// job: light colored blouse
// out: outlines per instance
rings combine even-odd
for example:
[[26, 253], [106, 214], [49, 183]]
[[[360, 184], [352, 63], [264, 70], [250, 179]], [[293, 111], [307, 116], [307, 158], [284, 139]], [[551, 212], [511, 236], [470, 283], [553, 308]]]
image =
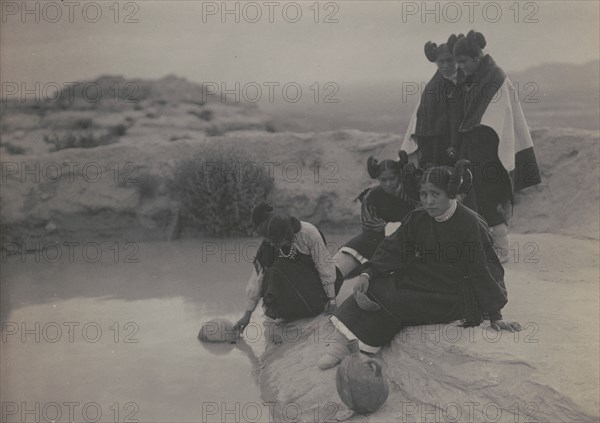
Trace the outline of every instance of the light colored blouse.
[[[336, 269], [334, 264], [333, 257], [328, 250], [318, 229], [310, 223], [302, 221], [300, 231], [293, 236], [292, 245], [297, 249], [299, 253], [310, 255], [314, 263], [326, 293], [329, 298], [335, 298], [335, 290], [334, 285], [336, 278]], [[255, 309], [261, 297], [262, 285], [264, 273], [264, 269], [260, 269], [258, 273], [253, 269], [252, 273], [249, 278], [246, 289], [247, 301], [247, 310], [252, 311]]]

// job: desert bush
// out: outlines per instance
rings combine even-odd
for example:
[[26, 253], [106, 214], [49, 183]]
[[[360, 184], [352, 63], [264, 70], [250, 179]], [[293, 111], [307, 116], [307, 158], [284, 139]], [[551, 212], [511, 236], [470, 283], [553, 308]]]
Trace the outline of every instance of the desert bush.
[[220, 145], [209, 151], [204, 151], [178, 162], [172, 176], [167, 180], [167, 187], [172, 196], [180, 202], [180, 215], [187, 226], [191, 225], [210, 236], [252, 236], [254, 229], [250, 219], [252, 207], [257, 203], [264, 200], [272, 188], [273, 182], [268, 176], [267, 169], [257, 166], [250, 152], [235, 150], [235, 146]]
[[93, 120], [90, 118], [78, 118], [80, 119], [76, 119], [73, 123], [73, 128], [76, 129], [81, 130], [85, 130], [90, 129], [93, 125]]
[[13, 145], [13, 144], [6, 142], [8, 143], [4, 143], [5, 150], [10, 154], [15, 155], [20, 155], [25, 154], [26, 150], [22, 147]]
[[192, 104], [202, 107], [207, 103], [205, 101], [189, 100], [183, 100], [184, 103]]
[[153, 198], [157, 194], [161, 181], [161, 177], [157, 175], [148, 173], [143, 173], [135, 178], [136, 180], [135, 185], [141, 198], [144, 199], [149, 198]]
[[191, 136], [187, 134], [182, 134], [184, 135], [174, 135], [169, 138], [169, 141], [173, 142], [174, 141], [190, 139], [192, 139], [192, 137]]
[[205, 130], [206, 135], [210, 137], [215, 136], [220, 136], [225, 134], [225, 130], [219, 126], [215, 125], [212, 125]]
[[89, 131], [73, 131], [60, 134], [45, 135], [44, 140], [46, 143], [54, 145], [51, 151], [57, 151], [70, 148], [94, 148], [100, 146], [112, 144], [118, 142], [119, 138], [127, 133], [128, 127], [122, 123], [114, 126], [109, 127], [106, 132], [99, 134]]
[[91, 132], [69, 132], [62, 134], [44, 135], [44, 141], [53, 146], [51, 151], [57, 151], [70, 148], [94, 148], [99, 146], [112, 144], [118, 141], [117, 137], [107, 134], [103, 134], [98, 136]]
[[213, 115], [214, 115], [213, 111], [209, 109], [206, 109], [201, 112], [198, 112], [194, 110], [189, 111], [188, 113], [193, 115], [204, 121], [210, 121], [213, 119]]
[[125, 125], [124, 124], [120, 124], [113, 126], [109, 127], [108, 131], [108, 135], [111, 136], [121, 137], [121, 136], [125, 135], [128, 129], [129, 128]]

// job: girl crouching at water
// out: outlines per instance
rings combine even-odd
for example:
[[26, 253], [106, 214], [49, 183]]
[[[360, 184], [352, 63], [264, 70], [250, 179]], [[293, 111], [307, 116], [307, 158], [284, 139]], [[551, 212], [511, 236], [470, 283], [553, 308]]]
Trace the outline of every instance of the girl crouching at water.
[[316, 316], [324, 311], [333, 312], [336, 306], [335, 298], [343, 281], [343, 277], [334, 265], [326, 247], [325, 238], [315, 226], [291, 216], [274, 212], [272, 206], [262, 203], [253, 210], [252, 219], [259, 232], [265, 239], [259, 248], [254, 261], [254, 268], [246, 289], [248, 300], [245, 314], [235, 325], [241, 332], [247, 326], [258, 302], [262, 298], [265, 315], [273, 319], [291, 320]]
[[327, 354], [318, 361], [319, 368], [325, 369], [335, 366], [350, 352], [346, 345], [348, 340], [358, 339], [361, 351], [374, 354], [406, 325], [444, 323], [462, 319], [464, 326], [477, 326], [485, 319], [489, 319], [492, 327], [497, 330], [519, 331], [521, 325], [502, 321], [501, 310], [507, 302], [507, 293], [504, 282], [504, 270], [493, 248], [488, 226], [480, 216], [456, 201], [457, 195], [467, 192], [470, 179], [466, 176], [466, 161], [459, 161], [455, 168], [443, 166], [426, 169], [420, 181], [420, 195], [422, 207], [409, 214], [395, 233], [382, 241], [361, 275], [352, 295], [339, 307], [331, 318], [336, 330], [336, 340], [329, 345]]
[[[387, 160], [380, 162], [370, 156], [367, 162], [367, 169], [369, 176], [379, 182], [377, 186], [366, 189], [358, 197], [362, 204], [361, 210], [362, 232], [346, 243], [336, 254], [333, 261], [340, 269], [344, 277], [348, 277], [352, 272], [370, 259], [379, 244], [385, 238], [386, 225], [391, 222], [399, 222], [411, 211], [419, 205], [418, 194], [414, 188], [415, 183], [407, 183], [414, 175], [415, 170], [414, 166], [408, 163], [408, 155], [403, 151], [399, 151], [399, 161]], [[411, 192], [407, 187], [413, 188]]]

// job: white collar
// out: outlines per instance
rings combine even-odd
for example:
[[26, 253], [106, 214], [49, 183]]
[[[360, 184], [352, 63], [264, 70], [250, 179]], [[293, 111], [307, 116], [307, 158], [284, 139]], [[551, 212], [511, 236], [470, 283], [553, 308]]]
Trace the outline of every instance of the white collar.
[[452, 217], [455, 212], [457, 208], [457, 200], [455, 199], [451, 199], [451, 203], [449, 208], [443, 213], [439, 216], [433, 218], [438, 222], [442, 222], [446, 221]]
[[457, 71], [449, 78], [446, 77], [442, 75], [444, 78], [450, 81], [455, 84], [456, 84], [458, 77], [458, 71]]

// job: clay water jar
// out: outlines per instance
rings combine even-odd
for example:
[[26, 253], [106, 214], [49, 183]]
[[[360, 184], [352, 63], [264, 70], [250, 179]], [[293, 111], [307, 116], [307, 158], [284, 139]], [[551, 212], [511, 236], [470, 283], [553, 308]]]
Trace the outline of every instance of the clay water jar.
[[198, 339], [202, 342], [219, 343], [238, 343], [240, 334], [238, 330], [234, 329], [234, 324], [229, 320], [222, 318], [215, 318], [203, 324], [198, 335]]
[[338, 393], [343, 403], [350, 409], [361, 414], [369, 414], [379, 409], [386, 401], [389, 394], [389, 390], [387, 382], [382, 372], [382, 364], [380, 360], [366, 357], [359, 352], [358, 340], [351, 340], [348, 345], [352, 353], [344, 359], [337, 369], [336, 378], [336, 384]]

